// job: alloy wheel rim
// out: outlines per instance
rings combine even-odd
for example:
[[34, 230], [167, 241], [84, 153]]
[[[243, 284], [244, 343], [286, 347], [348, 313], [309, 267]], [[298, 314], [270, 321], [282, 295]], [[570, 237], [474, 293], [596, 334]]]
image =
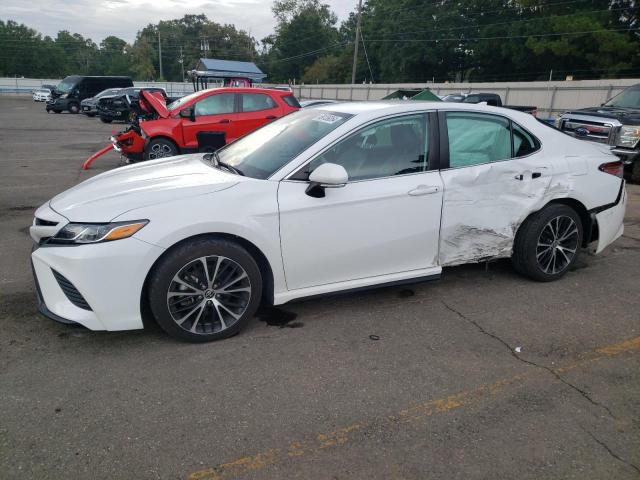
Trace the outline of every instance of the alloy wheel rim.
[[540, 268], [544, 273], [552, 275], [562, 272], [567, 268], [575, 256], [578, 248], [579, 234], [578, 228], [574, 220], [568, 216], [558, 216], [550, 220], [542, 230], [538, 238], [536, 252], [536, 256], [537, 262]]
[[167, 307], [174, 322], [181, 328], [194, 334], [214, 334], [227, 330], [237, 323], [247, 310], [251, 299], [251, 282], [245, 270], [236, 262], [224, 256], [205, 256], [191, 261], [184, 266], [174, 275], [167, 292]]
[[151, 147], [149, 154], [149, 159], [155, 159], [167, 157], [172, 155], [172, 150], [169, 145], [163, 144], [156, 144]]

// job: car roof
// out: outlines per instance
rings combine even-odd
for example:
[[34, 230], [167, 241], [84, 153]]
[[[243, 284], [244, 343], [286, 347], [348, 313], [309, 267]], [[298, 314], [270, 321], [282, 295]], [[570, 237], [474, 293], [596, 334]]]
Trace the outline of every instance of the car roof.
[[315, 110], [350, 114], [355, 116], [376, 118], [388, 115], [432, 110], [447, 111], [465, 111], [506, 116], [524, 126], [537, 124], [537, 120], [531, 114], [501, 107], [496, 107], [483, 104], [460, 103], [437, 101], [389, 100], [382, 101], [365, 101], [325, 104], [314, 107]]

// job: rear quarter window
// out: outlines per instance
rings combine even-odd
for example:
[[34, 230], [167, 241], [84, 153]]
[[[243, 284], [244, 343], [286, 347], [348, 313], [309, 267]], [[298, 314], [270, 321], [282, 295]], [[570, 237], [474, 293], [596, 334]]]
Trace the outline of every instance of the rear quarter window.
[[301, 108], [301, 106], [297, 99], [292, 95], [288, 95], [283, 97], [282, 96], [283, 101], [288, 105], [294, 108]]

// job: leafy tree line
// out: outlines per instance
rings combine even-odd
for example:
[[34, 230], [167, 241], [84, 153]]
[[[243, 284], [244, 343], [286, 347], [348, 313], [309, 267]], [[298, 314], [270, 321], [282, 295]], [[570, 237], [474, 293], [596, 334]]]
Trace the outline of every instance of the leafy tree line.
[[[221, 25], [210, 20], [204, 15], [186, 15], [182, 18], [148, 25], [138, 32], [133, 45], [115, 36], [106, 37], [99, 45], [79, 34], [61, 30], [55, 38], [44, 36], [32, 29], [10, 20], [5, 22], [0, 19], [0, 76], [20, 76], [40, 78], [60, 78], [70, 74], [103, 75], [129, 75], [138, 80], [160, 80], [159, 51], [159, 41], [162, 53], [162, 80], [182, 81], [184, 71], [194, 68], [199, 58], [204, 56], [227, 59], [250, 60], [257, 58], [256, 40], [232, 25]], [[203, 51], [204, 41], [209, 50]]]
[[[570, 75], [577, 79], [640, 76], [640, 20], [638, 16], [638, 0], [364, 0], [362, 10], [356, 81], [388, 82], [546, 80], [553, 69], [555, 80]], [[138, 80], [160, 80], [159, 41], [162, 48], [162, 75], [164, 80], [181, 81], [184, 71], [193, 68], [200, 57], [255, 61], [267, 75], [269, 82], [350, 83], [356, 25], [356, 0], [353, 12], [340, 24], [335, 14], [322, 0], [275, 0], [272, 9], [276, 23], [275, 32], [258, 42], [246, 32], [231, 25], [219, 24], [202, 15], [186, 15], [182, 18], [148, 25], [139, 31], [132, 45], [112, 35], [98, 44], [78, 34], [62, 31], [53, 39], [12, 21], [0, 21], [0, 76], [59, 77], [74, 73], [81, 74], [131, 75]]]
[[[533, 80], [547, 79], [552, 69], [557, 80], [571, 74], [575, 79], [639, 76], [640, 72], [640, 38], [637, 0], [366, 0], [363, 5], [356, 81], [390, 82]], [[319, 0], [275, 0], [272, 9], [277, 20], [276, 33], [263, 41], [261, 64], [272, 79], [282, 81], [293, 78], [309, 83], [350, 83], [356, 25], [356, 11], [352, 12], [347, 20], [338, 25], [335, 15]]]

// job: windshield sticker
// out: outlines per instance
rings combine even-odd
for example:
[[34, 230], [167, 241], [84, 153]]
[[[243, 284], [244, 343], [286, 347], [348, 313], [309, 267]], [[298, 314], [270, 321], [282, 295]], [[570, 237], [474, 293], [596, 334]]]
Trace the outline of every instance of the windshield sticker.
[[342, 117], [327, 113], [316, 116], [311, 120], [315, 121], [330, 124], [332, 124], [342, 120]]

